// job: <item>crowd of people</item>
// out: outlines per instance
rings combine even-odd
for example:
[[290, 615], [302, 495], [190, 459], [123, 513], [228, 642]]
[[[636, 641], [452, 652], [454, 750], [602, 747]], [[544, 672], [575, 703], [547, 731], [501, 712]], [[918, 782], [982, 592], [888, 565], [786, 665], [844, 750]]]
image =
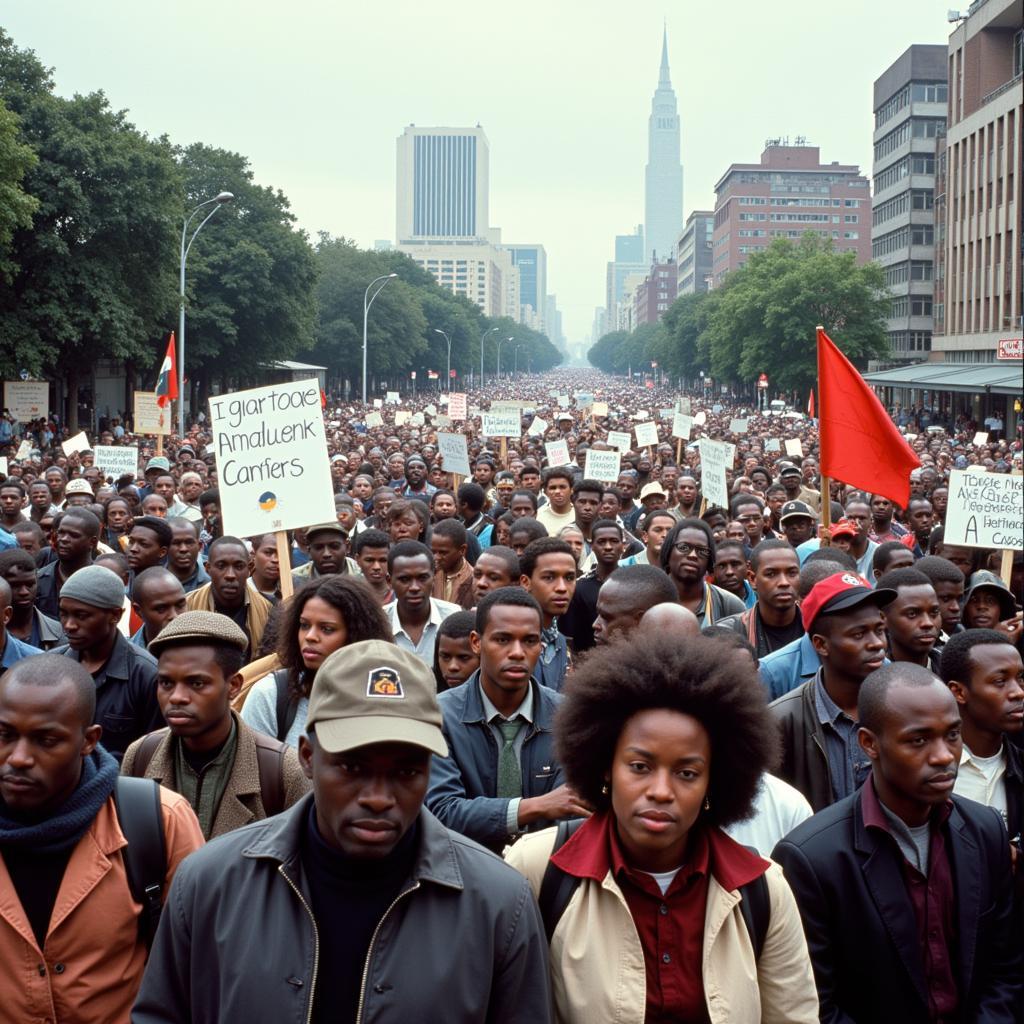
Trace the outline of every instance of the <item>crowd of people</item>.
[[[467, 420], [453, 422], [436, 391], [364, 408], [328, 398], [324, 414], [336, 518], [277, 535], [238, 537], [223, 520], [213, 442], [203, 420], [156, 446], [119, 421], [104, 425], [96, 444], [139, 446], [138, 473], [105, 478], [92, 450], [64, 455], [56, 427], [40, 437], [13, 427], [0, 436], [9, 474], [0, 484], [0, 938], [5, 1020], [150, 1024], [255, 1020], [661, 1022], [1022, 1022], [1024, 1017], [1024, 666], [1021, 656], [1024, 555], [957, 545], [944, 538], [953, 468], [1021, 471], [1022, 441], [996, 431], [980, 446], [965, 416], [953, 432], [894, 411], [922, 465], [910, 474], [908, 503], [819, 476], [817, 422], [798, 413], [762, 413], [737, 401], [579, 370], [496, 381], [468, 396]], [[726, 504], [709, 502], [702, 489], [700, 435], [735, 444]], [[615, 480], [586, 476], [587, 454], [650, 419], [659, 443], [620, 452]], [[520, 437], [484, 437], [480, 414], [496, 402], [519, 402]], [[438, 430], [465, 433], [472, 474], [455, 478], [438, 452]], [[673, 413], [692, 416], [692, 437], [673, 437]], [[549, 464], [550, 442], [566, 441], [569, 464]]]

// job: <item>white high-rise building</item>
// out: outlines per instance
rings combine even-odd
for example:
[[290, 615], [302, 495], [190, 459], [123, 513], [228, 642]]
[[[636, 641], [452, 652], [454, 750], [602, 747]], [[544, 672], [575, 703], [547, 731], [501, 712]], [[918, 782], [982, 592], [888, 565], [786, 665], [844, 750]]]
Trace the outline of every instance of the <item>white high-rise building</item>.
[[671, 85], [667, 49], [667, 29], [663, 35], [663, 45], [658, 86], [652, 99], [648, 131], [648, 160], [645, 173], [645, 258], [647, 265], [656, 259], [662, 262], [670, 259], [683, 225], [683, 171], [680, 155], [680, 125], [675, 94]]

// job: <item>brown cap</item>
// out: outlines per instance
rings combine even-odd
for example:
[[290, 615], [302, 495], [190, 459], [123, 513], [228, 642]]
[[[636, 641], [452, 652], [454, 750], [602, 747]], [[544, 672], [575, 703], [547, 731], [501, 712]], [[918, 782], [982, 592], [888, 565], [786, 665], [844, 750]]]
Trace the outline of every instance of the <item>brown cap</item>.
[[441, 728], [442, 717], [437, 700], [435, 679], [432, 672], [418, 657], [384, 640], [368, 640], [342, 647], [326, 658], [316, 673], [308, 705], [307, 726], [316, 726], [317, 742], [329, 753], [338, 753], [375, 743], [394, 742], [412, 744], [443, 757], [449, 753]]
[[176, 617], [164, 627], [149, 645], [149, 651], [157, 657], [165, 647], [177, 644], [202, 643], [233, 646], [244, 652], [250, 644], [245, 632], [228, 616], [210, 611], [194, 610], [185, 612]]

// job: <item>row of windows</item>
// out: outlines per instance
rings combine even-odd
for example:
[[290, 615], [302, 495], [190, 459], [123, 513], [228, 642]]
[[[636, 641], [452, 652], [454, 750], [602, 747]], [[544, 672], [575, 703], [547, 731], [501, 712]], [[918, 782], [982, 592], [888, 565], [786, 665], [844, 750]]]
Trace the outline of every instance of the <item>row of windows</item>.
[[739, 237], [765, 237], [768, 233], [763, 229], [741, 229], [739, 232]]
[[889, 334], [892, 350], [896, 352], [931, 351], [931, 332], [925, 331], [896, 331]]
[[916, 189], [900, 194], [874, 208], [872, 215], [872, 224], [877, 225], [906, 213], [910, 210], [919, 211], [931, 211], [934, 206], [934, 192], [930, 189]]
[[890, 318], [898, 318], [908, 316], [932, 316], [933, 301], [930, 296], [900, 296], [893, 299], [890, 306]]
[[862, 200], [856, 199], [847, 199], [843, 200], [836, 198], [830, 199], [792, 198], [740, 196], [735, 198], [739, 205], [765, 206], [769, 205], [778, 206], [839, 207], [858, 208]]
[[876, 161], [890, 154], [913, 138], [934, 138], [945, 135], [946, 125], [945, 120], [918, 118], [913, 118], [902, 123], [877, 142], [874, 147], [874, 157]]
[[874, 239], [872, 243], [872, 258], [876, 259], [904, 249], [909, 245], [934, 245], [934, 225], [911, 225], [905, 226]]
[[937, 102], [946, 103], [948, 99], [948, 88], [946, 83], [914, 83], [903, 88], [875, 112], [875, 128], [880, 127], [911, 102]]
[[886, 268], [884, 276], [886, 286], [890, 287], [910, 281], [933, 281], [934, 265], [932, 261], [926, 260], [913, 260], [894, 264]]
[[935, 171], [935, 154], [913, 154], [898, 161], [874, 177], [875, 195], [891, 187], [911, 174], [917, 175], [922, 174], [933, 175]]

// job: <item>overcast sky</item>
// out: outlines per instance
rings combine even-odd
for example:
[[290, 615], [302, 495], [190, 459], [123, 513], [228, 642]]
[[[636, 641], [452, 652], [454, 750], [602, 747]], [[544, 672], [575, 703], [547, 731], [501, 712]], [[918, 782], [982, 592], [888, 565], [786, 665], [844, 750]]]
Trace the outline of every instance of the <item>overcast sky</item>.
[[417, 0], [368, 3], [351, 0], [177, 0], [161, 5], [130, 0], [6, 0], [0, 21], [19, 46], [32, 48], [54, 72], [60, 94], [101, 90], [143, 130], [183, 144], [199, 141], [247, 154], [259, 183], [282, 188], [306, 231], [326, 230], [370, 247], [377, 238], [395, 238], [395, 140], [405, 125], [483, 125], [491, 146], [491, 224], [501, 227], [505, 242], [540, 242], [548, 252], [548, 292], [556, 292], [570, 343], [588, 338], [595, 307], [604, 303], [605, 263], [612, 258], [613, 237], [642, 222], [647, 119], [658, 74], [663, 18], [667, 20], [671, 74], [682, 120], [685, 212], [714, 206], [714, 185], [730, 162], [758, 161], [766, 137], [805, 135], [827, 162], [857, 163], [870, 176], [873, 80], [912, 43], [945, 43], [947, 2], [924, 0], [721, 2], [620, 3], [607, 0], [452, 0], [440, 6]]

